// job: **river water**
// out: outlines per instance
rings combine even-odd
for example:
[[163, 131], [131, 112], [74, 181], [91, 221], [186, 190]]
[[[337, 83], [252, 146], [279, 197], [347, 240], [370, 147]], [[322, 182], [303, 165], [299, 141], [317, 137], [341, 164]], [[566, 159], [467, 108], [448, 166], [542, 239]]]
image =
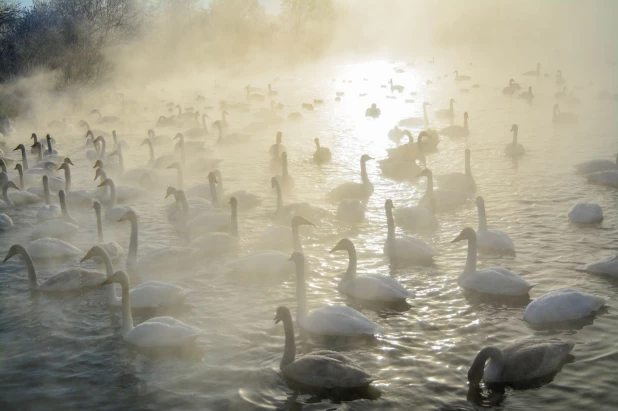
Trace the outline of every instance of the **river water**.
[[[596, 100], [600, 89], [615, 91], [616, 79], [609, 68], [598, 73], [562, 69], [566, 79], [583, 103], [561, 109], [578, 113], [578, 125], [553, 127], [551, 117], [556, 87], [553, 75], [556, 65], [547, 64], [551, 77], [524, 77], [516, 73], [534, 69], [534, 62], [511, 72], [463, 64], [459, 72], [474, 77], [467, 86], [454, 83], [451, 64], [372, 61], [351, 64], [321, 66], [271, 78], [251, 78], [254, 86], [271, 82], [285, 106], [280, 115], [300, 110], [305, 118], [300, 122], [285, 122], [254, 134], [246, 146], [215, 147], [213, 130], [205, 142], [216, 149], [227, 189], [245, 189], [261, 195], [263, 202], [257, 209], [239, 214], [242, 255], [253, 249], [257, 239], [270, 224], [276, 198], [271, 189], [268, 151], [277, 130], [282, 130], [297, 190], [283, 201], [306, 201], [335, 213], [337, 205], [326, 201], [327, 190], [344, 181], [359, 181], [359, 157], [365, 153], [380, 160], [393, 144], [386, 132], [405, 116], [422, 117], [421, 103], [428, 100], [430, 127], [439, 129], [449, 124], [435, 119], [434, 110], [448, 107], [448, 98], [455, 98], [455, 124], [461, 124], [464, 110], [469, 113], [470, 137], [463, 139], [441, 138], [438, 152], [427, 156], [427, 163], [436, 175], [463, 170], [464, 148], [472, 150], [472, 173], [486, 204], [489, 227], [507, 231], [516, 244], [517, 256], [479, 256], [479, 266], [503, 265], [537, 285], [530, 293], [531, 300], [549, 291], [566, 286], [610, 298], [607, 308], [578, 326], [535, 330], [522, 320], [525, 304], [485, 303], [464, 294], [455, 281], [465, 265], [466, 243], [449, 244], [464, 226], [478, 226], [474, 198], [453, 212], [439, 214], [439, 230], [422, 238], [441, 252], [432, 266], [390, 267], [381, 250], [387, 233], [383, 202], [390, 197], [396, 206], [415, 204], [425, 190], [425, 181], [395, 182], [382, 176], [376, 161], [368, 163], [369, 177], [375, 186], [364, 222], [354, 229], [339, 227], [335, 219], [325, 218], [303, 234], [304, 251], [312, 267], [307, 279], [309, 308], [351, 302], [335, 288], [348, 260], [343, 253], [327, 253], [341, 238], [353, 239], [359, 254], [359, 273], [390, 274], [418, 295], [405, 312], [360, 310], [386, 331], [375, 343], [338, 347], [374, 375], [381, 397], [340, 402], [292, 393], [277, 368], [283, 351], [283, 328], [272, 321], [277, 305], [287, 305], [294, 314], [296, 305], [293, 277], [280, 284], [251, 285], [230, 281], [223, 271], [224, 257], [168, 273], [153, 273], [146, 278], [168, 281], [192, 290], [184, 307], [165, 312], [204, 331], [190, 353], [154, 357], [127, 347], [119, 333], [120, 312], [108, 310], [103, 289], [62, 297], [29, 292], [24, 265], [16, 257], [0, 266], [0, 399], [3, 409], [208, 409], [213, 410], [292, 409], [378, 410], [383, 409], [473, 409], [489, 405], [501, 409], [613, 409], [618, 402], [615, 388], [618, 347], [616, 343], [618, 284], [610, 278], [573, 271], [575, 266], [613, 254], [618, 246], [618, 191], [590, 185], [571, 168], [574, 163], [595, 158], [615, 159], [618, 133], [617, 103]], [[539, 388], [478, 395], [467, 386], [467, 370], [478, 350], [487, 345], [504, 346], [512, 340], [531, 335], [575, 340], [574, 357], [551, 382]], [[240, 81], [216, 88], [203, 86], [206, 102], [195, 101], [195, 90], [171, 93], [152, 87], [157, 98], [136, 98], [145, 109], [123, 118], [116, 130], [131, 146], [125, 153], [127, 168], [144, 166], [149, 152], [139, 144], [160, 114], [167, 113], [162, 101], [171, 99], [200, 110], [221, 100], [245, 101]], [[166, 219], [165, 180], [159, 188], [130, 203], [140, 212], [140, 254], [157, 247], [186, 244]], [[57, 136], [59, 150], [73, 158], [74, 187], [94, 190], [93, 171], [82, 150], [81, 132]], [[36, 221], [36, 206], [8, 210], [17, 228], [0, 234], [0, 249], [4, 254], [13, 243], [26, 244]], [[566, 215], [573, 203], [586, 200], [602, 205], [606, 218], [600, 225], [585, 227], [571, 226]], [[93, 209], [72, 209], [82, 229], [70, 242], [85, 251], [97, 241]], [[519, 141], [527, 150], [526, 156], [514, 162], [503, 155], [513, 122], [519, 124]], [[532, 84], [535, 97], [531, 104], [501, 94], [511, 76], [524, 87]], [[258, 109], [269, 107], [267, 101], [253, 104], [249, 114], [230, 110], [230, 129], [238, 130], [258, 119]], [[104, 221], [107, 240], [116, 240], [128, 251], [129, 224]], [[333, 151], [333, 163], [318, 167], [311, 160], [314, 136]], [[40, 279], [80, 261], [76, 258], [47, 264], [37, 263]], [[44, 135], [45, 127], [20, 125], [18, 135], [8, 137], [7, 152], [30, 135], [32, 128]], [[375, 101], [383, 112], [379, 119], [366, 119], [363, 112]], [[382, 87], [390, 78], [406, 87], [401, 95]], [[186, 187], [206, 181], [206, 175], [186, 173]], [[300, 104], [325, 99], [313, 112], [301, 110]], [[299, 351], [310, 352], [317, 344], [299, 345]], [[156, 130], [171, 136], [181, 129]], [[171, 182], [175, 176], [170, 170], [161, 173]], [[220, 115], [216, 109], [208, 111], [214, 119]], [[337, 103], [335, 92], [346, 93]], [[135, 316], [136, 324], [148, 318]]]

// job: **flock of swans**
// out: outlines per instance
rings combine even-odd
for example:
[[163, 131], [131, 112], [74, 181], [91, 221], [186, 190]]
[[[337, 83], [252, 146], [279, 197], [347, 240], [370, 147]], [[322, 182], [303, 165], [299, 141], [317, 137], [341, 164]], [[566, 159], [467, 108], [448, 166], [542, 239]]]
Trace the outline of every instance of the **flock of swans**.
[[[249, 191], [224, 192], [222, 173], [217, 169], [220, 162], [203, 143], [209, 134], [207, 115], [170, 102], [170, 114], [160, 116], [139, 147], [147, 146], [149, 157], [147, 165], [126, 170], [123, 154], [134, 143], [119, 140], [116, 131], [93, 130], [85, 119], [79, 124], [86, 129], [86, 145], [73, 153], [61, 153], [62, 133], [69, 126], [66, 119], [48, 124], [61, 130], [55, 139], [49, 134], [41, 140], [33, 132], [31, 151], [24, 140], [16, 145], [21, 161], [3, 155], [0, 160], [2, 197], [0, 219], [1, 236], [11, 236], [11, 230], [23, 229], [11, 217], [13, 208], [26, 209], [36, 214], [37, 225], [31, 230], [29, 244], [14, 244], [7, 252], [4, 262], [19, 256], [25, 265], [31, 290], [48, 293], [63, 293], [105, 287], [109, 309], [120, 309], [122, 318], [121, 335], [129, 345], [149, 349], [183, 347], [193, 343], [203, 331], [170, 316], [154, 317], [135, 325], [132, 314], [137, 310], [162, 310], [182, 304], [191, 292], [175, 284], [150, 280], [131, 285], [152, 271], [174, 271], [180, 264], [189, 267], [223, 255], [238, 255], [225, 263], [229, 277], [252, 283], [284, 281], [294, 274], [296, 289], [296, 322], [302, 339], [372, 339], [384, 332], [380, 325], [350, 306], [328, 304], [309, 311], [306, 287], [307, 264], [301, 242], [301, 226], [312, 226], [328, 216], [328, 211], [307, 203], [284, 203], [283, 197], [303, 181], [292, 177], [281, 131], [268, 151], [273, 176], [270, 183], [278, 201], [272, 216], [274, 224], [259, 237], [256, 251], [245, 252], [237, 213], [260, 206], [263, 199]], [[439, 130], [430, 129], [429, 101], [422, 104], [423, 117], [403, 118], [387, 135], [393, 141], [408, 138], [378, 162], [384, 178], [413, 183], [422, 177], [427, 181], [425, 193], [416, 205], [403, 206], [384, 198], [385, 236], [383, 252], [393, 265], [431, 264], [439, 252], [421, 237], [437, 229], [441, 213], [448, 213], [474, 198], [478, 213], [478, 228], [464, 227], [452, 242], [468, 241], [467, 258], [457, 281], [461, 289], [498, 298], [527, 298], [534, 284], [505, 267], [477, 268], [477, 252], [515, 255], [515, 243], [506, 232], [488, 227], [485, 198], [476, 195], [477, 187], [471, 165], [473, 152], [462, 149], [463, 172], [434, 176], [427, 157], [438, 152], [441, 136], [456, 139], [469, 137], [468, 111], [456, 115], [456, 100], [450, 99], [448, 107], [435, 111], [435, 118], [451, 121], [451, 125]], [[549, 375], [558, 370], [575, 344], [554, 339], [525, 338], [500, 348], [492, 346], [481, 349], [468, 370], [469, 383], [516, 383]], [[276, 307], [275, 322], [282, 322], [285, 332], [285, 346], [280, 368], [287, 380], [305, 388], [342, 389], [368, 387], [375, 378], [352, 359], [336, 351], [319, 350], [297, 358], [293, 315], [286, 306]], [[329, 252], [346, 251], [349, 265], [338, 283], [338, 291], [354, 300], [389, 307], [416, 298], [411, 286], [391, 276], [357, 272], [358, 257], [353, 240], [343, 237]], [[167, 210], [167, 218], [188, 245], [151, 250], [138, 257], [140, 211], [127, 203], [151, 190], [167, 168], [177, 174], [160, 193], [175, 200]], [[568, 288], [551, 291], [529, 303], [522, 318], [530, 324], [540, 325], [577, 320], [589, 316], [606, 305], [607, 298]], [[325, 196], [338, 206], [335, 217], [341, 224], [355, 226], [364, 220], [366, 201], [375, 194], [366, 163], [375, 159], [364, 153], [358, 160], [360, 179], [335, 186]], [[247, 103], [221, 103], [221, 119], [212, 122], [217, 144], [244, 144], [251, 135], [231, 131], [227, 120], [228, 110], [249, 109], [252, 103], [271, 100], [271, 110], [264, 110], [264, 120], [270, 125], [285, 121], [277, 114], [278, 106], [271, 98], [279, 93], [269, 85], [266, 97], [253, 87], [246, 86]], [[573, 165], [591, 183], [618, 188], [618, 156], [615, 161], [599, 159]], [[93, 209], [98, 234], [85, 253], [69, 241], [80, 229], [80, 223], [70, 212], [73, 208]], [[82, 255], [81, 263], [95, 258], [105, 266], [104, 272], [81, 266], [64, 268], [44, 280], [38, 279], [35, 261], [59, 260]], [[577, 203], [567, 216], [575, 224], [593, 224], [604, 219], [600, 205]], [[93, 164], [94, 187], [74, 188], [71, 171], [78, 155], [81, 163]], [[104, 227], [121, 224], [130, 222], [130, 238], [128, 252], [115, 242], [105, 242]], [[618, 276], [618, 255], [601, 261], [576, 267], [577, 270]], [[512, 140], [504, 148], [505, 156], [522, 157], [527, 153], [518, 139], [519, 125], [511, 124]], [[531, 102], [535, 97], [530, 86], [525, 92], [513, 78], [501, 93]], [[318, 166], [330, 162], [334, 154], [315, 137], [315, 151], [310, 159]], [[555, 126], [577, 123], [575, 114], [564, 112], [555, 103], [551, 120]], [[89, 113], [98, 126], [106, 128], [120, 122], [122, 117], [103, 115], [98, 108]], [[185, 170], [207, 171], [208, 181], [191, 187], [185, 186]], [[171, 141], [175, 143], [174, 152], [156, 157], [156, 148]], [[566, 104], [577, 103], [566, 87], [555, 98]], [[381, 109], [375, 103], [364, 113], [369, 117], [380, 117]], [[402, 93], [406, 87], [389, 80], [390, 93]], [[455, 71], [454, 82], [471, 81], [471, 77]], [[154, 128], [177, 131], [174, 137], [157, 134]], [[321, 99], [302, 105], [307, 111], [322, 103]], [[300, 111], [289, 114], [288, 121], [303, 119]], [[523, 76], [541, 76], [540, 65]], [[556, 76], [556, 85], [565, 85], [560, 70]], [[458, 117], [463, 119], [462, 125], [452, 124]], [[11, 181], [9, 163], [16, 172]], [[416, 138], [409, 129], [420, 130]], [[260, 130], [260, 123], [249, 126]]]

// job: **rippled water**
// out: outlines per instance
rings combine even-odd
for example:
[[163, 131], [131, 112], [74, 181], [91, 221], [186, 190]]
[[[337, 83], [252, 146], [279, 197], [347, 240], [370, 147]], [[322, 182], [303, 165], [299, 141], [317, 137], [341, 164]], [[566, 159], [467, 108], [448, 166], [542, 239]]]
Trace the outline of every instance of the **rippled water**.
[[[325, 193], [340, 182], [359, 181], [359, 158], [364, 152], [380, 160], [392, 145], [385, 134], [399, 119], [413, 115], [422, 117], [421, 102], [430, 101], [429, 115], [432, 128], [449, 125], [435, 120], [434, 110], [447, 107], [450, 96], [456, 98], [456, 124], [461, 124], [463, 111], [469, 111], [470, 138], [441, 140], [438, 152], [427, 157], [428, 166], [438, 175], [463, 170], [464, 147], [472, 149], [472, 172], [486, 204], [489, 226], [507, 231], [516, 243], [517, 257], [480, 256], [479, 266], [503, 265], [539, 285], [530, 292], [533, 299], [550, 290], [566, 286], [611, 298], [607, 309], [575, 329], [532, 330], [521, 318], [525, 307], [482, 302], [466, 297], [455, 281], [465, 263], [466, 243], [449, 244], [463, 227], [478, 225], [473, 198], [455, 212], [439, 214], [440, 229], [424, 239], [441, 252], [434, 265], [391, 269], [381, 252], [386, 232], [383, 204], [390, 197], [396, 207], [415, 203], [424, 191], [425, 182], [397, 183], [382, 177], [376, 162], [369, 163], [369, 176], [375, 186], [364, 223], [354, 230], [340, 228], [334, 219], [321, 221], [303, 236], [304, 251], [311, 264], [308, 298], [310, 309], [327, 303], [350, 304], [335, 288], [348, 260], [343, 253], [327, 254], [340, 238], [351, 237], [359, 253], [359, 273], [373, 272], [392, 275], [418, 295], [407, 312], [375, 312], [357, 307], [386, 331], [374, 344], [339, 348], [376, 376], [375, 385], [383, 392], [379, 399], [337, 403], [292, 393], [277, 370], [283, 350], [283, 328], [272, 321], [277, 305], [296, 306], [293, 280], [263, 287], [232, 282], [222, 272], [223, 260], [215, 260], [172, 273], [152, 273], [147, 279], [165, 280], [193, 290], [184, 307], [170, 314], [204, 331], [193, 352], [154, 358], [127, 347], [119, 334], [120, 316], [106, 307], [103, 289], [64, 298], [29, 292], [24, 266], [17, 257], [0, 266], [0, 404], [18, 409], [165, 409], [472, 409], [482, 405], [502, 405], [511, 409], [612, 409], [618, 402], [614, 367], [618, 364], [618, 346], [614, 337], [618, 318], [613, 307], [618, 298], [617, 282], [604, 277], [575, 272], [573, 266], [609, 255], [618, 245], [617, 191], [590, 185], [573, 173], [572, 164], [591, 158], [615, 158], [617, 143], [616, 103], [597, 102], [598, 89], [615, 87], [615, 79], [609, 71], [590, 88], [588, 73], [563, 72], [583, 101], [580, 107], [562, 107], [579, 115], [580, 123], [573, 127], [552, 127], [551, 114], [556, 87], [552, 78], [525, 78], [515, 74], [470, 67], [465, 70], [481, 88], [462, 93], [451, 77], [437, 80], [437, 75], [451, 71], [451, 66], [437, 67], [421, 63], [402, 74], [393, 74], [395, 64], [380, 61], [323, 68], [282, 77], [273, 83], [286, 107], [283, 116], [317, 97], [326, 100], [299, 123], [286, 123], [255, 134], [247, 147], [217, 147], [226, 188], [253, 190], [265, 200], [260, 208], [239, 215], [244, 254], [269, 225], [276, 198], [270, 188], [268, 150], [278, 129], [282, 130], [290, 158], [290, 172], [296, 182], [296, 193], [283, 201], [307, 201], [335, 213], [337, 205], [326, 202]], [[540, 388], [481, 396], [468, 391], [466, 372], [477, 351], [487, 344], [502, 346], [514, 339], [531, 335], [575, 339], [574, 358], [550, 383]], [[166, 219], [163, 181], [160, 189], [132, 203], [140, 212], [140, 255], [148, 248], [186, 244]], [[117, 131], [132, 147], [125, 153], [127, 169], [145, 164], [148, 150], [138, 145], [163, 109], [163, 104], [149, 101], [145, 113], [128, 120]], [[18, 229], [0, 234], [0, 248], [4, 254], [12, 243], [26, 244], [36, 221], [36, 207], [9, 210]], [[572, 204], [585, 199], [602, 205], [606, 218], [600, 226], [583, 228], [569, 224], [566, 214]], [[75, 187], [93, 189], [93, 172], [74, 139], [59, 138], [58, 148], [73, 157]], [[90, 208], [71, 210], [83, 228], [71, 242], [85, 251], [97, 240], [94, 213]], [[500, 92], [512, 75], [524, 86], [533, 85], [536, 96], [532, 104], [504, 97]], [[512, 122], [520, 125], [519, 140], [528, 154], [516, 163], [502, 155]], [[104, 222], [107, 240], [116, 240], [128, 251], [129, 224]], [[334, 162], [318, 168], [311, 161], [315, 136], [333, 152]], [[244, 101], [242, 87], [207, 90], [209, 105], [221, 99]], [[40, 279], [79, 261], [79, 257], [45, 266], [38, 263]], [[231, 112], [228, 119], [235, 130], [255, 120], [253, 113]], [[407, 88], [393, 100], [385, 85], [390, 77]], [[362, 114], [373, 101], [383, 110], [380, 119], [368, 119]], [[206, 175], [187, 176], [186, 187], [206, 180]], [[31, 130], [22, 130], [7, 147], [26, 139]], [[335, 91], [346, 92], [339, 103], [334, 101]], [[184, 104], [198, 106], [189, 92]], [[301, 347], [304, 352], [316, 347], [313, 343]], [[158, 131], [172, 136], [177, 130]]]

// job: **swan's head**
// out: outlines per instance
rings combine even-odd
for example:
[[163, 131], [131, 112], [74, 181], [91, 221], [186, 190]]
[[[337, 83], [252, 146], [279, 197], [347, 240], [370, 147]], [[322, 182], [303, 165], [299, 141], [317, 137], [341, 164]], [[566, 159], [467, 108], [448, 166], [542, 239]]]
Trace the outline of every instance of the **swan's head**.
[[373, 158], [366, 154], [363, 154], [361, 158], [361, 163], [363, 163], [363, 164], [370, 160], [373, 160]]
[[102, 208], [101, 203], [98, 201], [94, 201], [93, 204], [93, 210], [94, 208], [96, 212], [100, 212]]
[[116, 283], [127, 286], [129, 285], [129, 278], [126, 272], [121, 270], [116, 272], [104, 281], [101, 285], [106, 285], [114, 283]]
[[137, 220], [137, 216], [135, 212], [132, 210], [128, 210], [118, 221], [118, 222], [129, 221], [135, 221]]
[[456, 103], [455, 102], [455, 101], [452, 97], [449, 102], [450, 102], [450, 104]]
[[430, 169], [426, 168], [420, 173], [419, 173], [418, 177], [428, 177], [428, 178], [432, 177], [432, 171]]
[[454, 73], [457, 77], [458, 75], [458, 71], [456, 70], [455, 69]]
[[420, 143], [423, 137], [425, 137], [430, 138], [430, 134], [425, 131], [421, 131], [418, 136], [418, 142]]
[[304, 257], [303, 253], [299, 252], [293, 252], [288, 260], [293, 262], [296, 264], [300, 264], [304, 263]]
[[41, 143], [39, 142], [34, 143], [31, 147], [34, 148], [36, 147], [39, 151], [41, 147]]
[[173, 140], [180, 139], [180, 141], [183, 141], [184, 139], [184, 137], [182, 133], [177, 133], [173, 139]]
[[16, 255], [19, 255], [22, 247], [20, 245], [14, 244], [16, 245], [11, 246], [4, 260], [2, 261], [4, 262], [8, 261], [11, 258]]
[[146, 139], [144, 139], [142, 143], [139, 145], [142, 146], [147, 144], [151, 144], [151, 140], [148, 138]]
[[103, 169], [104, 168], [97, 168], [95, 172], [95, 174], [94, 181], [96, 181], [100, 176], [102, 179], [106, 179], [105, 173]]
[[94, 163], [93, 169], [96, 168], [104, 168], [104, 164], [102, 160], [98, 159], [97, 161], [96, 159], [95, 165]]
[[51, 134], [47, 134], [46, 136], [46, 140], [48, 140], [48, 141], [52, 139], [53, 138], [49, 135]]
[[167, 169], [171, 169], [173, 168], [179, 170], [183, 169], [182, 168], [180, 164], [181, 163], [175, 162], [174, 163], [167, 167]]
[[20, 174], [23, 170], [22, 165], [19, 163], [16, 164], [14, 169], [15, 169], [16, 171], [17, 169]]
[[277, 324], [282, 321], [292, 321], [292, 319], [290, 311], [287, 307], [283, 306], [279, 306], [277, 309], [276, 314], [273, 320], [274, 320], [275, 324]]
[[469, 116], [468, 113], [469, 112], [464, 112], [464, 119], [467, 120]]
[[278, 131], [276, 135], [276, 141], [277, 143], [281, 143], [282, 139], [282, 132], [280, 131]]
[[276, 176], [273, 176], [271, 179], [271, 187], [273, 188], [277, 188], [275, 187], [279, 186], [279, 184], [278, 180]]
[[150, 137], [155, 135], [155, 131], [152, 129], [148, 129], [147, 132], [148, 137], [150, 138], [152, 138]]
[[68, 170], [69, 168], [69, 163], [64, 162], [59, 166], [58, 170]]
[[344, 238], [339, 241], [329, 252], [331, 253], [342, 250], [349, 250], [354, 249], [354, 245], [353, 245], [352, 241], [347, 238]]
[[14, 150], [12, 151], [21, 150], [25, 150], [25, 148], [23, 144], [18, 144]]
[[478, 206], [484, 206], [484, 201], [483, 197], [479, 196], [477, 196], [475, 200], [475, 204]]
[[94, 139], [94, 135], [92, 131], [93, 130], [88, 129], [85, 136], [86, 138], [88, 137], [92, 137], [90, 138]]
[[319, 138], [315, 137], [317, 138], [314, 138], [314, 143], [318, 146], [320, 145], [320, 141]]
[[208, 181], [214, 183], [218, 183], [217, 177], [215, 172], [213, 171], [211, 171], [208, 175]]
[[37, 139], [37, 135], [36, 133], [32, 133], [31, 135], [31, 139], [35, 139], [35, 140]]
[[512, 77], [509, 81], [509, 85], [511, 85], [516, 82], [514, 80]]
[[237, 204], [238, 202], [236, 197], [230, 197], [229, 202], [229, 203], [232, 209], [233, 208], [237, 207]]
[[474, 229], [470, 227], [465, 227], [461, 232], [455, 239], [450, 242], [453, 243], [463, 240], [477, 239], [476, 238], [476, 233]]
[[104, 141], [104, 137], [101, 135], [100, 135], [95, 139], [94, 139], [93, 143], [99, 142], [103, 142]]
[[432, 105], [428, 102], [424, 102], [423, 105], [423, 107]]
[[215, 120], [217, 121], [214, 121], [212, 125], [214, 126], [212, 127], [219, 128], [217, 129], [221, 130], [221, 121], [219, 120]]
[[65, 157], [63, 161], [63, 163], [71, 165], [74, 165], [69, 157]]
[[80, 264], [81, 263], [90, 259], [96, 256], [101, 256], [107, 253], [103, 247], [96, 245], [89, 249], [85, 256], [80, 260]]
[[169, 186], [167, 189], [166, 193], [165, 198], [167, 198], [171, 195], [175, 195], [177, 191], [177, 189], [175, 187]]
[[511, 132], [518, 131], [518, 126], [517, 124], [513, 124], [510, 130]]
[[387, 199], [384, 206], [386, 211], [393, 210], [395, 208], [391, 199]]
[[314, 226], [314, 224], [301, 216], [294, 216], [291, 221], [291, 225], [294, 226], [305, 225], [309, 225]]

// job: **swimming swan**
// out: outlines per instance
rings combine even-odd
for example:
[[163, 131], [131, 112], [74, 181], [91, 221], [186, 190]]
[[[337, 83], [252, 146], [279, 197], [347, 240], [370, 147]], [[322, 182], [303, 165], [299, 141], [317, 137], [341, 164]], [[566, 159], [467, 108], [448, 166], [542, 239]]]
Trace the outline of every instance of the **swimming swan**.
[[349, 239], [345, 238], [338, 242], [334, 248], [330, 250], [330, 254], [340, 250], [344, 250], [348, 252], [349, 263], [346, 271], [338, 284], [338, 291], [349, 296], [363, 301], [384, 302], [388, 303], [400, 301], [410, 298], [414, 298], [415, 294], [404, 287], [396, 280], [391, 277], [377, 274], [368, 274], [357, 277], [357, 253], [353, 243]]
[[561, 124], [563, 125], [574, 124], [578, 122], [578, 118], [574, 113], [566, 112], [561, 112], [559, 105], [555, 104], [553, 107], [553, 111], [552, 120], [553, 124]]
[[591, 183], [611, 187], [618, 188], [618, 169], [613, 170], [609, 170], [594, 172], [587, 175], [587, 182]]
[[476, 199], [476, 204], [478, 212], [479, 223], [477, 232], [476, 232], [478, 248], [485, 251], [504, 253], [515, 253], [515, 246], [513, 242], [510, 238], [507, 233], [499, 230], [488, 229], [485, 208], [485, 203], [483, 197], [479, 196]]
[[595, 159], [580, 163], [574, 165], [575, 169], [578, 174], [589, 174], [595, 172], [610, 170], [614, 170], [618, 169], [618, 154], [615, 161], [604, 159]]
[[574, 347], [574, 343], [570, 341], [550, 340], [545, 340], [534, 338], [525, 338], [517, 340], [501, 349], [494, 346], [484, 347], [476, 356], [468, 372], [468, 379], [471, 384], [478, 385], [482, 379], [487, 383], [514, 383], [534, 380], [555, 373]]
[[199, 330], [172, 317], [158, 317], [152, 318], [134, 327], [132, 317], [128, 274], [123, 271], [117, 271], [100, 285], [106, 285], [114, 283], [119, 283], [122, 287], [122, 323], [121, 332], [125, 341], [132, 345], [143, 348], [168, 348], [181, 347], [194, 342], [197, 337], [202, 333]]
[[132, 206], [124, 205], [119, 206], [115, 203], [117, 203], [116, 187], [114, 182], [111, 178], [107, 178], [97, 187], [101, 187], [108, 186], [110, 189], [110, 196], [105, 213], [106, 218], [111, 221], [116, 222], [121, 218], [129, 211], [136, 213]]
[[194, 258], [198, 259], [203, 257], [218, 256], [236, 251], [240, 248], [239, 240], [238, 219], [237, 215], [238, 211], [238, 202], [235, 197], [231, 197], [229, 201], [231, 209], [231, 226], [230, 233], [218, 232], [207, 233], [193, 240], [190, 245], [194, 250]]
[[587, 316], [598, 310], [605, 305], [609, 298], [592, 295], [568, 288], [548, 292], [531, 302], [527, 307], [522, 318], [528, 322], [534, 324], [551, 323], [567, 321], [579, 319]]
[[521, 156], [525, 155], [525, 150], [523, 146], [517, 142], [518, 134], [518, 124], [513, 124], [510, 131], [513, 132], [513, 136], [512, 143], [507, 144], [505, 148], [505, 155], [513, 157]]
[[31, 289], [43, 292], [64, 292], [73, 291], [85, 288], [91, 288], [99, 286], [105, 278], [104, 274], [100, 272], [79, 267], [72, 267], [59, 272], [50, 277], [41, 283], [38, 283], [35, 266], [31, 257], [26, 249], [22, 245], [15, 244], [10, 248], [8, 253], [3, 262], [5, 262], [15, 255], [21, 256], [26, 265], [28, 273], [29, 285]]
[[103, 229], [101, 214], [102, 207], [100, 202], [96, 201], [93, 204], [93, 208], [95, 211], [97, 225], [98, 245], [104, 249], [112, 260], [117, 261], [124, 255], [124, 251], [122, 247], [117, 243], [112, 241], [112, 242], [105, 243]]
[[436, 112], [436, 117], [443, 119], [454, 119], [454, 105], [455, 101], [452, 97], [449, 101], [449, 109], [441, 109], [437, 111]]
[[280, 363], [280, 368], [284, 376], [297, 384], [309, 387], [331, 389], [346, 389], [367, 387], [373, 380], [372, 376], [346, 356], [337, 352], [325, 350], [315, 351], [296, 359], [296, 348], [292, 317], [288, 307], [279, 306], [274, 319], [275, 323], [283, 322], [285, 333], [285, 344], [284, 353]]
[[37, 221], [42, 222], [52, 219], [60, 218], [62, 215], [61, 211], [60, 206], [56, 204], [52, 204], [48, 180], [48, 176], [44, 175], [42, 178], [44, 190], [44, 196], [46, 204], [40, 207], [37, 213]]
[[427, 106], [432, 105], [425, 101], [422, 106], [423, 108], [423, 118], [414, 117], [410, 117], [405, 119], [403, 119], [398, 122], [398, 126], [405, 127], [410, 127], [423, 126], [427, 127], [429, 125], [427, 111]]
[[604, 218], [602, 208], [598, 204], [590, 203], [579, 202], [573, 206], [570, 210], [567, 215], [570, 221], [571, 222], [577, 224], [592, 224], [601, 222]]
[[455, 172], [439, 177], [440, 188], [449, 190], [466, 192], [467, 193], [472, 193], [476, 192], [476, 184], [472, 176], [471, 171], [470, 158], [471, 160], [471, 151], [466, 148], [465, 151], [465, 173]]
[[439, 131], [439, 135], [440, 134], [450, 137], [469, 137], [468, 120], [468, 114], [466, 111], [464, 114], [464, 123], [463, 127], [458, 125], [452, 125], [443, 129]]
[[329, 196], [330, 200], [357, 199], [362, 200], [366, 199], [372, 195], [374, 191], [374, 187], [368, 177], [366, 167], [366, 162], [373, 159], [373, 158], [366, 154], [363, 154], [360, 159], [361, 167], [361, 177], [362, 183], [350, 182], [344, 183], [336, 187], [330, 191]]
[[468, 227], [463, 229], [459, 235], [452, 241], [452, 243], [468, 239], [468, 252], [466, 264], [463, 273], [458, 277], [458, 284], [464, 288], [471, 289], [477, 292], [494, 295], [509, 296], [526, 296], [534, 285], [529, 283], [513, 272], [501, 267], [494, 267], [477, 270], [477, 239], [475, 230]]
[[578, 266], [574, 267], [576, 271], [580, 271], [599, 274], [604, 274], [616, 277], [618, 277], [618, 252], [616, 255], [605, 258], [596, 262]]
[[320, 144], [320, 140], [317, 137], [313, 140], [316, 146], [316, 150], [313, 155], [313, 161], [318, 164], [326, 163], [331, 161], [332, 155], [330, 149], [326, 147], [322, 147]]
[[83, 251], [63, 240], [51, 237], [44, 237], [31, 242], [25, 247], [31, 257], [35, 259], [51, 259], [71, 257], [83, 254]]
[[395, 224], [392, 212], [394, 206], [391, 199], [387, 199], [385, 203], [385, 208], [387, 219], [387, 237], [383, 249], [384, 254], [389, 258], [392, 263], [416, 262], [426, 264], [430, 264], [438, 252], [422, 240], [414, 237], [396, 237], [395, 232]]
[[289, 252], [292, 250], [302, 252], [302, 248], [300, 240], [299, 225], [308, 225], [312, 226], [315, 224], [300, 216], [294, 216], [291, 220], [291, 227], [283, 226], [279, 225], [268, 228], [260, 237], [257, 244], [260, 249], [277, 250]]

